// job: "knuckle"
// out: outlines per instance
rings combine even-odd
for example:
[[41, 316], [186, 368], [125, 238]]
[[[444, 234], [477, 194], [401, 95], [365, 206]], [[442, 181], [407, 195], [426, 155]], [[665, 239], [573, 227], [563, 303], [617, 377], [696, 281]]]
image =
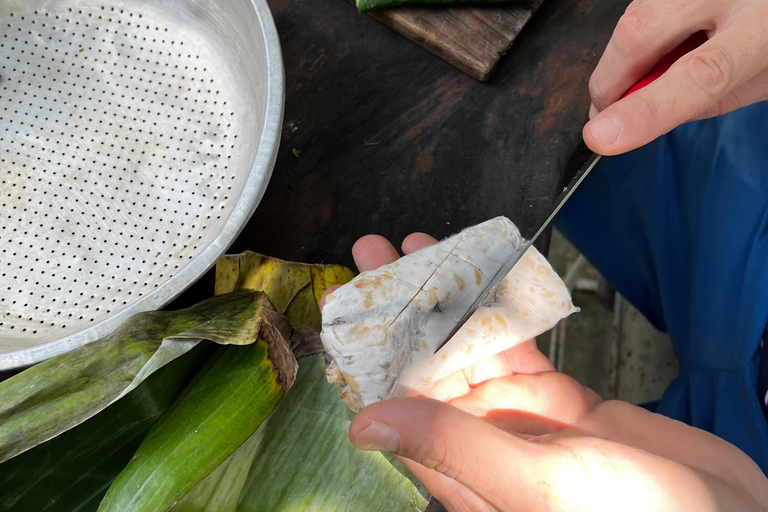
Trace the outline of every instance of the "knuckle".
[[642, 122], [651, 119], [659, 119], [659, 107], [641, 94], [634, 94], [630, 96], [631, 102], [629, 102], [631, 110], [628, 114], [631, 119], [638, 120]]
[[446, 443], [434, 440], [430, 440], [422, 444], [417, 450], [418, 454], [417, 460], [426, 467], [434, 470], [452, 479], [455, 479], [462, 474], [462, 466], [460, 457], [458, 457], [449, 448]]
[[613, 38], [614, 45], [617, 51], [622, 54], [629, 54], [634, 52], [644, 44], [649, 28], [653, 26], [655, 22], [655, 16], [654, 11], [648, 4], [636, 5], [632, 4], [618, 21]]
[[602, 80], [593, 73], [589, 80], [588, 84], [590, 96], [596, 103], [594, 104], [602, 103], [606, 94], [603, 85]]
[[700, 51], [691, 56], [686, 63], [685, 69], [689, 78], [691, 83], [701, 91], [708, 96], [714, 97], [719, 96], [725, 92], [733, 79], [734, 67], [733, 62], [729, 55], [724, 49], [717, 47], [711, 47]]

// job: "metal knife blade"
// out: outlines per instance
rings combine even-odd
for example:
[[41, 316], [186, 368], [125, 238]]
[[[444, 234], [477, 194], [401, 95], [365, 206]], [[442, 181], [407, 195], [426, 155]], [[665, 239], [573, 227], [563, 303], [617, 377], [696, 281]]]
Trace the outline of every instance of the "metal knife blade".
[[592, 153], [588, 160], [578, 171], [556, 200], [552, 212], [532, 236], [523, 243], [493, 277], [438, 348], [435, 352], [444, 346], [460, 329], [472, 315], [498, 287], [506, 276], [548, 226], [565, 203], [599, 161], [602, 156]]
[[[592, 153], [556, 200], [552, 212], [529, 239], [526, 232], [521, 234], [528, 240], [509, 259], [490, 281], [435, 352], [439, 350], [451, 339], [497, 287], [551, 222], [562, 207], [598, 162], [602, 156]], [[635, 85], [622, 96], [625, 97], [643, 88], [660, 77], [681, 57], [697, 48], [707, 41], [708, 37], [705, 32], [701, 31], [692, 35], [680, 45], [662, 57], [652, 70]]]

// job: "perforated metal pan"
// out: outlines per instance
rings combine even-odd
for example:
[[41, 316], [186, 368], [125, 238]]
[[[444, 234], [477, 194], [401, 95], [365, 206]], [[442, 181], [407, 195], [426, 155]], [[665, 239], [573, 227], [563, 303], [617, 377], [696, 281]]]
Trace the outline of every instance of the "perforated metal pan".
[[1, 0], [0, 5], [0, 370], [23, 367], [79, 347], [106, 335], [135, 313], [162, 307], [202, 275], [228, 247], [250, 217], [263, 194], [272, 171], [279, 142], [284, 96], [284, 74], [276, 29], [265, 0]]

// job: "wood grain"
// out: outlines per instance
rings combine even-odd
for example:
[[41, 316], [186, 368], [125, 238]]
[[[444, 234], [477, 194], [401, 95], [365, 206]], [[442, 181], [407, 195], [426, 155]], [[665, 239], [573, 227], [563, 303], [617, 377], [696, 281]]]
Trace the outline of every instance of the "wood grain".
[[[250, 250], [293, 261], [339, 263], [355, 268], [350, 249], [357, 238], [369, 233], [381, 234], [398, 246], [407, 234], [419, 230], [441, 238], [498, 215], [503, 215], [528, 230], [545, 220], [565, 182], [564, 167], [580, 141], [589, 106], [588, 79], [629, 0], [561, 0], [544, 2], [510, 52], [501, 62], [493, 81], [481, 84], [368, 16], [362, 16], [340, 0], [269, 0], [281, 40], [286, 70], [286, 91], [284, 127], [276, 165], [265, 197], [229, 252]], [[198, 302], [213, 295], [212, 271], [169, 307], [176, 308]], [[536, 245], [546, 252], [548, 237], [541, 236]], [[300, 157], [293, 156], [293, 148], [300, 150]]]
[[[493, 74], [501, 58], [510, 48], [516, 38], [543, 0], [526, 0], [503, 6], [477, 6], [443, 7], [408, 6], [372, 12], [369, 15], [418, 44], [470, 76], [480, 81], [488, 81]], [[347, 0], [350, 4], [355, 5], [354, 0]]]
[[[476, 82], [369, 17], [360, 15], [338, 0], [269, 0], [281, 40], [286, 70], [285, 121], [277, 163], [268, 189], [256, 212], [228, 252], [235, 253], [248, 249], [292, 261], [340, 263], [354, 268], [350, 249], [357, 238], [369, 233], [384, 235], [398, 245], [407, 234], [419, 230], [441, 238], [498, 215], [506, 215], [518, 225], [531, 227], [545, 220], [565, 182], [564, 168], [581, 141], [580, 133], [589, 109], [588, 79], [629, 0], [555, 0], [545, 1], [488, 84]], [[210, 271], [167, 308], [172, 310], [191, 305], [213, 296], [215, 272]], [[541, 236], [537, 245], [545, 252], [548, 237]], [[429, 512], [444, 510], [435, 500]], [[302, 150], [298, 159], [292, 149]]]

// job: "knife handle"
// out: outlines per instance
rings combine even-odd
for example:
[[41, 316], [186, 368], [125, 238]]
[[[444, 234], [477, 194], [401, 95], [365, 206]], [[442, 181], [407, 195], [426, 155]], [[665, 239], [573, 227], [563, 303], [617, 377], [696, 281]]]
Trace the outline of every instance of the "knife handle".
[[662, 57], [661, 59], [652, 70], [622, 96], [623, 98], [643, 88], [653, 82], [661, 76], [679, 59], [683, 56], [702, 45], [708, 38], [705, 31], [700, 31], [695, 33], [677, 47]]

